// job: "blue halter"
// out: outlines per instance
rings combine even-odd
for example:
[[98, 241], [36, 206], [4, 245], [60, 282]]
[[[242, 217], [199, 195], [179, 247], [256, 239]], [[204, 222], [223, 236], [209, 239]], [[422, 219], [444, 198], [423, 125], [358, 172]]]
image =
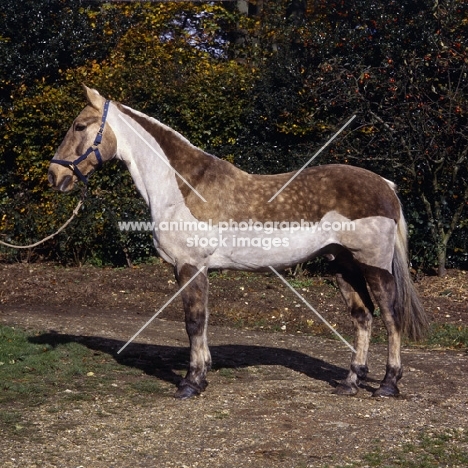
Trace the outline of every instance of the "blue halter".
[[98, 147], [101, 144], [103, 132], [105, 127], [110, 101], [106, 99], [104, 106], [102, 118], [100, 127], [97, 134], [92, 146], [87, 149], [85, 153], [72, 162], [66, 160], [52, 159], [49, 163], [54, 163], [70, 168], [75, 175], [86, 185], [88, 182], [88, 176], [86, 176], [78, 169], [78, 164], [85, 160], [92, 153], [94, 153], [98, 162], [96, 169], [99, 169], [102, 165], [102, 157]]

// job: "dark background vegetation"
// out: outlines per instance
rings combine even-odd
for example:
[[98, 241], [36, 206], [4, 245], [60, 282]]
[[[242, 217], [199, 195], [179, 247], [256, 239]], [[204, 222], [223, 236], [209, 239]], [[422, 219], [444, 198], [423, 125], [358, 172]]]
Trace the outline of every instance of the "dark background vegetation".
[[[184, 134], [191, 142], [251, 172], [274, 173], [298, 169], [352, 114], [357, 114], [354, 126], [329, 147], [315, 163], [348, 163], [370, 169], [397, 183], [410, 230], [411, 261], [414, 268], [444, 274], [446, 266], [466, 268], [468, 260], [468, 79], [468, 5], [462, 1], [434, 0], [267, 1], [146, 3], [55, 0], [27, 0], [19, 2], [0, 0], [0, 239], [26, 244], [48, 235], [69, 217], [80, 193], [67, 196], [52, 192], [47, 183], [47, 166], [70, 124], [85, 104], [80, 83], [97, 88], [105, 96], [125, 103], [155, 117]], [[54, 240], [27, 253], [1, 248], [2, 260], [53, 260], [68, 264], [125, 265], [154, 256], [150, 233], [121, 233], [117, 227], [118, 220], [146, 220], [150, 217], [127, 172], [118, 164], [110, 164], [92, 177], [85, 206], [77, 221]]]

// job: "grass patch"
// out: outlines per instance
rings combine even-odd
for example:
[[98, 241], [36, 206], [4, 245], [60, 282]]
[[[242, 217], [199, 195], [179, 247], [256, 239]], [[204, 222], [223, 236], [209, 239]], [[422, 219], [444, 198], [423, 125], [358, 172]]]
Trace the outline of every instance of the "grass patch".
[[432, 324], [430, 331], [426, 340], [426, 344], [429, 346], [438, 346], [447, 348], [462, 349], [468, 349], [468, 326], [464, 325], [444, 324]]
[[[55, 337], [49, 334], [45, 340], [41, 333], [27, 333], [22, 330], [10, 327], [0, 326], [0, 407], [9, 410], [13, 407], [38, 405], [60, 393], [60, 401], [66, 402], [81, 400], [87, 400], [97, 394], [105, 394], [116, 391], [115, 386], [111, 390], [111, 383], [119, 382], [119, 389], [127, 389], [127, 380], [134, 374], [133, 369], [117, 363], [112, 356], [106, 353], [90, 349], [76, 340], [69, 340], [60, 334]], [[131, 386], [145, 393], [157, 393], [161, 391], [158, 382], [144, 382], [135, 385], [135, 378], [131, 377]], [[143, 373], [139, 370], [138, 375]]]
[[[437, 324], [435, 323], [431, 325], [426, 338], [420, 342], [414, 342], [405, 338], [403, 342], [405, 346], [414, 346], [428, 348], [440, 348], [458, 350], [468, 350], [468, 326], [464, 325], [446, 324]], [[385, 344], [387, 341], [387, 334], [385, 330], [381, 330], [380, 332], [374, 332], [371, 338], [371, 344]]]
[[444, 466], [468, 466], [468, 432], [462, 429], [448, 429], [441, 431], [424, 431], [419, 434], [417, 439], [413, 442], [403, 444], [389, 451], [382, 448], [377, 441], [373, 449], [363, 456], [359, 462], [353, 462], [342, 465], [336, 465], [336, 468], [353, 467], [357, 468], [365, 465], [369, 467], [388, 468], [434, 468]]
[[214, 417], [216, 419], [222, 420], [230, 417], [230, 411], [228, 410], [219, 410], [215, 412]]
[[0, 414], [0, 421], [2, 424], [9, 425], [16, 425], [20, 423], [22, 419], [21, 413], [17, 411], [1, 411]]
[[1, 326], [0, 331], [0, 403], [7, 401], [15, 401], [26, 398], [33, 404], [41, 401], [47, 393], [44, 377], [47, 373], [55, 373], [58, 365], [58, 357], [51, 345], [45, 344], [38, 345], [30, 343], [25, 332], [8, 327]]
[[298, 289], [308, 288], [313, 286], [315, 285], [314, 280], [313, 278], [301, 277], [299, 278], [288, 278], [288, 282], [293, 288]]
[[134, 389], [139, 393], [155, 394], [159, 394], [164, 392], [164, 390], [158, 381], [152, 380], [143, 380], [134, 382], [130, 385]]
[[236, 377], [234, 370], [229, 368], [223, 368], [219, 369], [219, 375], [227, 379], [234, 380]]

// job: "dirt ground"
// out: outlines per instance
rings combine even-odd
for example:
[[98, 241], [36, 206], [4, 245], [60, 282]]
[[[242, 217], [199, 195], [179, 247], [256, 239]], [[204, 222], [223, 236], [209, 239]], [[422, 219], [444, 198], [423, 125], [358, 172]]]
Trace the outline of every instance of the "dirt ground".
[[[235, 272], [211, 274], [209, 339], [214, 365], [206, 392], [200, 397], [185, 401], [175, 400], [172, 395], [187, 363], [188, 351], [180, 299], [176, 299], [120, 356], [116, 351], [178, 290], [169, 265], [157, 262], [131, 269], [65, 268], [52, 265], [0, 264], [0, 323], [44, 332], [44, 340], [51, 332], [110, 356], [132, 369], [143, 370], [143, 379], [157, 380], [162, 390], [155, 394], [127, 395], [114, 384], [91, 400], [78, 400], [59, 406], [55, 397], [37, 407], [29, 407], [23, 418], [35, 427], [36, 436], [28, 439], [2, 438], [1, 466], [10, 467], [245, 467], [291, 467], [366, 466], [363, 456], [376, 446], [387, 454], [409, 442], [416, 442], [423, 431], [468, 428], [468, 355], [465, 349], [423, 349], [413, 345], [404, 347], [403, 358], [405, 373], [400, 385], [401, 397], [394, 399], [373, 399], [370, 392], [384, 375], [386, 348], [379, 340], [371, 346], [369, 385], [352, 398], [332, 395], [334, 382], [345, 377], [350, 359], [350, 350], [330, 335], [314, 315], [276, 277]], [[416, 285], [428, 313], [435, 323], [468, 324], [468, 273], [451, 270], [446, 278], [425, 277]], [[296, 287], [341, 334], [352, 340], [352, 327], [332, 278], [301, 278], [296, 281]], [[375, 335], [382, 336], [380, 320], [376, 319]], [[58, 389], [59, 396], [68, 390]]]

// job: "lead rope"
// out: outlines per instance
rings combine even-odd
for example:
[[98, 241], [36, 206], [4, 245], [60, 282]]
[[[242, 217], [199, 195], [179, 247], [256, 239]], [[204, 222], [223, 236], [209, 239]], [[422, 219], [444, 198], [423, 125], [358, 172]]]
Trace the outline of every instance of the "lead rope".
[[86, 195], [86, 188], [82, 191], [82, 196], [74, 210], [73, 209], [72, 215], [56, 232], [33, 244], [22, 246], [12, 244], [4, 242], [0, 240], [0, 244], [7, 247], [17, 249], [26, 249], [33, 248], [44, 243], [45, 242], [51, 239], [57, 235], [65, 229], [77, 215], [80, 209], [84, 202]]

